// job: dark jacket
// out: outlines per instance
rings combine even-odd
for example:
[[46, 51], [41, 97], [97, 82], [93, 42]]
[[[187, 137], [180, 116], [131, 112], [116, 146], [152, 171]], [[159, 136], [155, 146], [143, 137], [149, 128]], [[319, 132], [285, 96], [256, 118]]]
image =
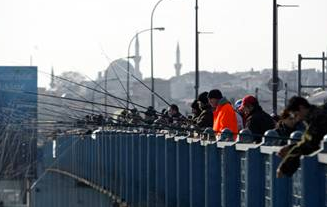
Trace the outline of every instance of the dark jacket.
[[306, 118], [305, 117], [306, 130], [302, 137], [301, 141], [300, 141], [293, 146], [291, 148], [280, 164], [279, 168], [282, 172], [284, 174], [291, 177], [300, 165], [300, 159], [301, 155], [307, 155], [312, 153], [320, 148], [320, 143], [323, 138], [327, 133], [327, 111], [322, 108], [317, 107], [312, 105]]
[[199, 116], [196, 117], [194, 121], [196, 126], [200, 128], [213, 127], [213, 114], [211, 106], [207, 105], [204, 107], [203, 107], [202, 111]]
[[279, 122], [276, 127], [275, 130], [278, 134], [280, 137], [280, 139], [276, 139], [276, 141], [272, 144], [275, 145], [282, 146], [287, 144], [287, 141], [290, 137], [291, 133], [295, 131], [296, 130], [295, 126], [294, 128], [291, 128], [286, 125], [282, 122]]
[[276, 128], [275, 127], [275, 122], [270, 115], [263, 111], [261, 107], [262, 106], [256, 105], [252, 111], [247, 117], [246, 119], [245, 128], [250, 130], [252, 132], [254, 140], [257, 143], [261, 142], [262, 137], [267, 130]]

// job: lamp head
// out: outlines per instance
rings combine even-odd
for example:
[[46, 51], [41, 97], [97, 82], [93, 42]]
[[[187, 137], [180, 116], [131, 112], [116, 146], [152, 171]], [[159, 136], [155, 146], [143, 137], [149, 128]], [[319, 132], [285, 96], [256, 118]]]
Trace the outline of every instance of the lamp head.
[[166, 29], [163, 27], [158, 27], [154, 28], [154, 30], [164, 31]]

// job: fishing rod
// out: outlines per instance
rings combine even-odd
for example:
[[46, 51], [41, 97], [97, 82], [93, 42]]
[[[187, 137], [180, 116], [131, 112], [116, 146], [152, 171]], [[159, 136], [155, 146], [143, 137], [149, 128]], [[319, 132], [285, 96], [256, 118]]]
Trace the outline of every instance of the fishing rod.
[[[55, 78], [72, 83], [77, 85], [99, 93], [110, 96], [111, 97], [116, 99], [117, 101], [120, 100], [119, 102], [123, 105], [120, 101], [126, 101], [126, 99], [123, 99], [113, 95], [108, 92], [99, 91], [99, 90], [84, 85], [70, 80], [62, 77], [56, 76], [54, 76]], [[135, 106], [133, 107], [137, 106], [144, 109], [147, 109], [147, 107], [141, 105], [131, 101], [129, 102]], [[47, 75], [51, 75], [46, 72], [39, 70], [40, 73], [43, 73]], [[88, 101], [84, 101], [86, 102], [84, 103], [95, 104], [95, 102]], [[161, 115], [163, 113], [156, 111], [157, 114]], [[110, 107], [109, 105], [105, 104], [102, 105], [104, 106], [108, 105], [106, 106]], [[131, 74], [133, 78], [135, 76]], [[122, 68], [125, 72], [127, 71]], [[165, 102], [169, 105], [171, 105], [167, 103], [169, 102]], [[141, 111], [139, 111], [142, 113], [145, 113]], [[122, 107], [119, 108], [122, 109]], [[142, 81], [141, 82], [144, 84]], [[118, 108], [117, 106], [116, 108]], [[129, 108], [128, 110], [130, 110]]]
[[[92, 115], [95, 115], [94, 112], [97, 112], [101, 114], [102, 112], [102, 111], [95, 111], [91, 109], [78, 107], [74, 106], [68, 106], [69, 109], [74, 110], [78, 112], [81, 112]], [[61, 105], [57, 104], [50, 103], [46, 102], [39, 102], [39, 104], [43, 104], [57, 107], [61, 107]], [[110, 115], [117, 116], [118, 114], [107, 112], [103, 112], [104, 113], [108, 115]]]
[[[64, 85], [62, 86], [71, 92], [84, 100], [85, 100], [89, 101], [87, 99], [75, 91]], [[101, 110], [101, 108], [97, 106], [96, 107]], [[94, 107], [94, 104], [91, 105]]]
[[[109, 93], [106, 89], [101, 86], [102, 85], [93, 80], [88, 76], [84, 74], [84, 76], [88, 78], [93, 83], [98, 87], [99, 87], [104, 91], [107, 93]], [[118, 80], [123, 88], [125, 92], [126, 93], [127, 93], [125, 88], [123, 86], [121, 82], [121, 80], [117, 74], [115, 70], [114, 71], [115, 75]], [[118, 102], [116, 98], [117, 103], [121, 104], [122, 106], [121, 102]], [[106, 78], [107, 80], [107, 75], [105, 78], [105, 81], [107, 81]], [[136, 108], [134, 104], [133, 103], [134, 108]], [[126, 107], [127, 109], [127, 104]]]
[[[85, 108], [82, 108], [74, 106], [66, 106], [70, 109], [75, 111], [82, 112], [87, 114], [94, 115], [93, 110]], [[39, 104], [49, 105], [51, 106], [58, 107], [62, 107], [62, 105], [58, 104], [51, 103], [45, 102], [40, 102], [39, 100]], [[113, 118], [114, 117], [109, 117], [110, 119], [114, 121], [121, 122], [121, 120]], [[107, 114], [117, 116], [118, 114], [107, 112]], [[83, 121], [80, 119], [78, 120], [76, 121]], [[92, 111], [92, 113], [89, 112]], [[22, 102], [24, 102], [23, 100]]]
[[[134, 104], [134, 103], [131, 102], [131, 100], [130, 96], [129, 96], [127, 91], [123, 85], [122, 82], [117, 73], [115, 67], [113, 67], [113, 70], [115, 75], [124, 91], [127, 97], [126, 101], [127, 100], [126, 108], [128, 108], [128, 104], [131, 103], [132, 103], [133, 107], [136, 108]], [[102, 53], [102, 55], [104, 55], [108, 62], [108, 64], [111, 64], [110, 60], [108, 56], [102, 47], [103, 46], [100, 46]], [[105, 73], [105, 79], [107, 79], [107, 70]], [[118, 65], [119, 64], [115, 62], [111, 62], [113, 63]]]
[[[154, 90], [153, 92], [151, 88], [150, 88], [143, 82], [138, 78], [131, 73], [125, 70], [122, 66], [117, 63], [117, 64], [120, 68], [121, 69], [127, 74], [131, 75], [131, 77], [132, 77], [140, 83], [152, 93], [150, 94], [154, 94], [155, 95], [160, 99], [166, 104], [169, 106], [172, 105], [168, 102], [161, 96], [156, 92]], [[107, 55], [105, 56], [107, 59], [109, 63], [110, 61], [110, 60]]]
[[[75, 82], [65, 78], [57, 76], [54, 76], [55, 78], [65, 81], [72, 83], [79, 86], [90, 90], [96, 92], [106, 95], [110, 96], [111, 97], [117, 99], [124, 107], [124, 104], [120, 102], [121, 101], [127, 101], [123, 99], [113, 95], [109, 93], [104, 92], [93, 88], [82, 84], [80, 83]], [[51, 75], [43, 71], [39, 70], [40, 73], [45, 73], [43, 74]], [[88, 102], [92, 103], [91, 101]]]

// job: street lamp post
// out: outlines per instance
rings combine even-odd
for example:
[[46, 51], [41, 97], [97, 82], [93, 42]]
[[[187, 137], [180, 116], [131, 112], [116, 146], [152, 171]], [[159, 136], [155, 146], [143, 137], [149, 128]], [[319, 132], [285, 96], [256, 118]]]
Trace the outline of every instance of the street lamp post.
[[273, 100], [273, 113], [276, 114], [277, 114], [277, 95], [279, 82], [278, 73], [278, 8], [281, 7], [298, 7], [298, 5], [281, 5], [277, 4], [277, 0], [273, 0], [273, 59], [272, 78]]
[[151, 105], [154, 109], [155, 106], [154, 101], [154, 82], [153, 65], [153, 21], [154, 13], [157, 7], [163, 0], [159, 0], [154, 7], [151, 14], [151, 18], [150, 35], [150, 39], [151, 55]]
[[198, 97], [199, 83], [199, 39], [198, 22], [198, 0], [196, 0], [195, 9], [195, 99], [199, 98]]
[[163, 27], [158, 27], [152, 28], [152, 27], [149, 29], [145, 29], [141, 31], [136, 33], [132, 38], [129, 43], [128, 47], [127, 62], [128, 62], [127, 65], [127, 105], [126, 103], [127, 109], [129, 109], [130, 95], [130, 71], [129, 64], [130, 66], [129, 60], [130, 58], [134, 58], [135, 56], [130, 57], [130, 50], [132, 42], [138, 37], [138, 35], [145, 32], [150, 31], [151, 31], [151, 34], [153, 30], [165, 31], [164, 30], [166, 29]]

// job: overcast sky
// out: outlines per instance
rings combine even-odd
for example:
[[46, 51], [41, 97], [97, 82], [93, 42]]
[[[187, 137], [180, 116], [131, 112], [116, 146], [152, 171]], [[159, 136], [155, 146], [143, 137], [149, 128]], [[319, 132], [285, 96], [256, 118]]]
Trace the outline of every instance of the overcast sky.
[[[33, 60], [33, 64], [38, 66], [40, 71], [50, 72], [52, 65], [56, 74], [70, 70], [77, 71], [92, 77], [96, 77], [97, 71], [105, 70], [109, 63], [101, 51], [101, 46], [111, 61], [126, 56], [129, 42], [136, 32], [150, 27], [150, 19], [151, 11], [158, 0], [0, 0], [0, 65], [30, 65], [30, 55]], [[200, 70], [221, 71], [225, 70], [231, 72], [254, 69], [271, 68], [272, 62], [272, 0], [199, 0], [199, 30], [205, 32], [213, 32], [213, 34], [200, 34]], [[297, 54], [301, 52], [305, 56], [321, 56], [321, 52], [327, 49], [327, 0], [279, 0], [278, 4], [299, 4], [300, 8], [279, 8], [279, 67], [290, 69], [293, 62], [297, 63]], [[154, 27], [166, 27], [164, 32], [154, 31], [154, 63], [155, 77], [169, 78], [174, 75], [175, 52], [177, 41], [180, 45], [182, 66], [182, 74], [194, 70], [194, 38], [195, 0], [163, 0], [157, 8], [154, 17]], [[150, 77], [150, 33], [144, 33], [140, 35], [141, 71], [145, 77]], [[49, 81], [49, 77], [39, 74], [39, 86], [45, 86]], [[305, 67], [321, 67], [321, 62], [314, 63], [303, 63]]]

